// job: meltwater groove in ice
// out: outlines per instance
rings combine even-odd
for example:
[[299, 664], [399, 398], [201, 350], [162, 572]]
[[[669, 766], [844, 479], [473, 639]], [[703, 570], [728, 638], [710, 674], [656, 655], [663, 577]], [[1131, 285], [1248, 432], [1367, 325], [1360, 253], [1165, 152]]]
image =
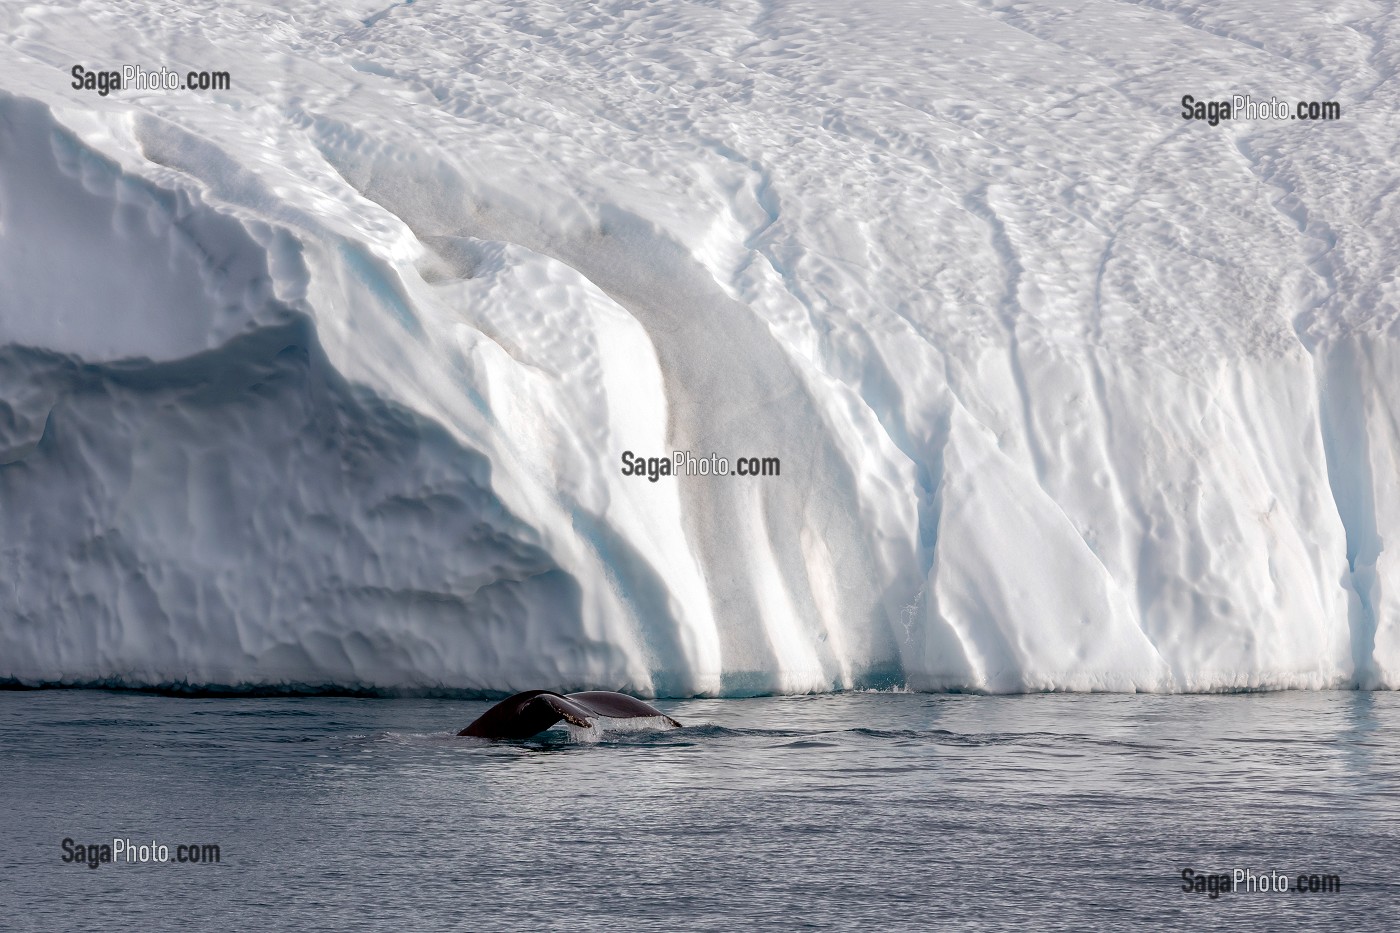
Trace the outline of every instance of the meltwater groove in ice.
[[[846, 8], [826, 1], [684, 5], [603, 1], [573, 10], [538, 4], [305, 4], [295, 13], [234, 1], [192, 18], [169, 4], [118, 3], [104, 26], [77, 4], [0, 10], [0, 566], [0, 678], [25, 682], [474, 691], [604, 688], [647, 694], [794, 692], [898, 684], [926, 690], [1200, 690], [1395, 685], [1400, 667], [1395, 529], [1399, 528], [1395, 247], [1395, 77], [1386, 18], [1264, 17], [1248, 3], [1163, 8], [1134, 4], [1073, 14], [1031, 4]], [[72, 63], [228, 69], [226, 92], [86, 91], [68, 86]], [[1223, 99], [1236, 92], [1342, 102], [1340, 122], [1183, 122], [1179, 98]], [[623, 477], [621, 454], [670, 455], [779, 457], [781, 477]]]

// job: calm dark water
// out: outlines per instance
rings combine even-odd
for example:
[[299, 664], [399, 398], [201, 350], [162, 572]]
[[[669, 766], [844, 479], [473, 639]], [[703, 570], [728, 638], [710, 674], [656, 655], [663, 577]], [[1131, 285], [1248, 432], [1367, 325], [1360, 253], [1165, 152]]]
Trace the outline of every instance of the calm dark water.
[[[489, 704], [447, 700], [187, 699], [82, 691], [0, 692], [0, 821], [0, 925], [7, 929], [585, 930], [894, 929], [1400, 929], [1400, 695], [1354, 693], [1290, 693], [1196, 697], [1047, 695], [996, 697], [871, 694], [658, 703], [688, 726], [679, 731], [618, 733], [587, 742], [560, 730], [526, 743], [492, 744], [451, 735]], [[1313, 872], [1339, 875], [1341, 893], [1196, 895], [1181, 891], [1181, 870]], [[64, 864], [63, 838], [78, 842], [214, 843], [221, 847], [219, 864]]]

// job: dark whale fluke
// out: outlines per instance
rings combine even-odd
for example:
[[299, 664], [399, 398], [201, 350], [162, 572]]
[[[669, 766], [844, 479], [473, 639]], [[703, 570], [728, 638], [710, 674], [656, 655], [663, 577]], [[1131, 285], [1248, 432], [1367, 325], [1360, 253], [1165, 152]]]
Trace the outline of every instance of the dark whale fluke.
[[628, 695], [606, 691], [590, 691], [562, 695], [548, 690], [533, 690], [516, 694], [500, 702], [458, 733], [457, 735], [496, 739], [524, 739], [543, 731], [561, 720], [582, 728], [590, 728], [592, 719], [659, 717], [678, 729], [682, 724], [644, 702]]

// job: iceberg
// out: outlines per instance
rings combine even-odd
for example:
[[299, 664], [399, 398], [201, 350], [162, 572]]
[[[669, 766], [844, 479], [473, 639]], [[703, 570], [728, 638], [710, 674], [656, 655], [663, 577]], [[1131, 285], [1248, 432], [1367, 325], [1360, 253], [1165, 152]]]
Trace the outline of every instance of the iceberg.
[[[1400, 563], [1400, 343], [1393, 71], [1382, 18], [1304, 10], [1281, 20], [1248, 3], [1119, 7], [1068, 13], [1050, 4], [886, 4], [855, 12], [834, 1], [563, 4], [306, 3], [291, 11], [235, 0], [202, 9], [163, 0], [94, 17], [76, 3], [0, 8], [0, 681], [32, 685], [505, 693], [546, 686], [677, 696], [799, 692], [903, 686], [925, 691], [1191, 691], [1396, 686], [1400, 681]], [[1181, 97], [1224, 101], [1236, 92], [1340, 103], [1338, 121], [1182, 119]], [[220, 89], [99, 86], [73, 77], [126, 68], [228, 76]], [[672, 459], [729, 464], [723, 475], [632, 475], [630, 458]], [[739, 475], [739, 462], [775, 464], [771, 475]]]

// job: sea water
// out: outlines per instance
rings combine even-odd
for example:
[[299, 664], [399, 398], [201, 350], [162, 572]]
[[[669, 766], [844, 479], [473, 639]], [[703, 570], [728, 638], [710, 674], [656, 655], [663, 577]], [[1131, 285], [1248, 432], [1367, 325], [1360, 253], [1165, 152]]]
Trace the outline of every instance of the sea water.
[[[968, 696], [888, 693], [658, 702], [684, 729], [593, 733], [556, 729], [524, 742], [486, 742], [453, 734], [490, 706], [479, 701], [327, 698], [200, 698], [55, 690], [0, 692], [1, 928], [21, 930], [545, 930], [1307, 929], [1400, 930], [1400, 697], [1393, 693], [1303, 692], [1205, 696], [1099, 695]], [[1196, 892], [1194, 877], [1235, 875], [1254, 877], [1253, 888]], [[1322, 878], [1329, 891], [1295, 891], [1298, 876]], [[122, 855], [103, 862], [100, 847], [117, 841]]]

